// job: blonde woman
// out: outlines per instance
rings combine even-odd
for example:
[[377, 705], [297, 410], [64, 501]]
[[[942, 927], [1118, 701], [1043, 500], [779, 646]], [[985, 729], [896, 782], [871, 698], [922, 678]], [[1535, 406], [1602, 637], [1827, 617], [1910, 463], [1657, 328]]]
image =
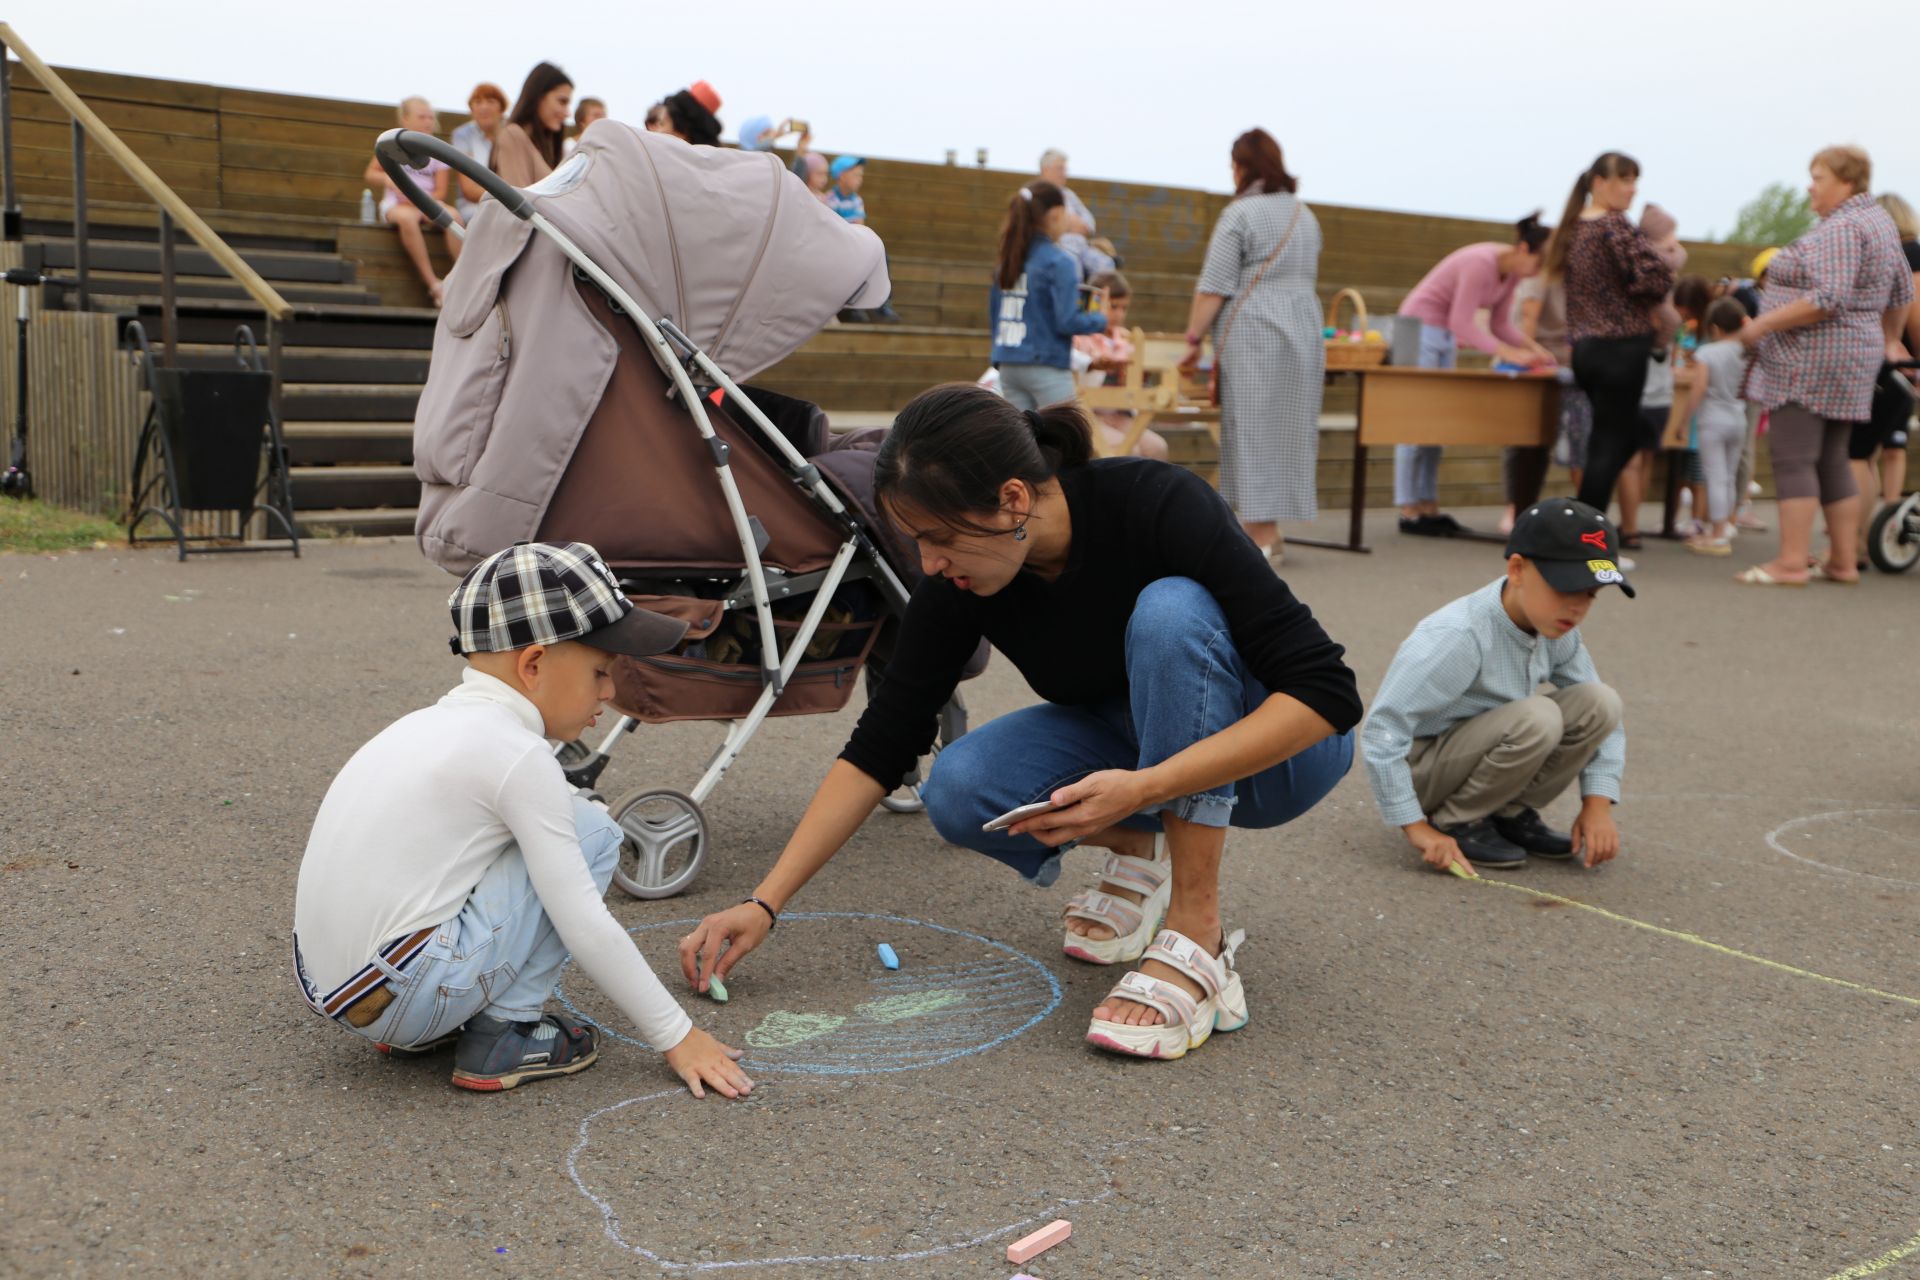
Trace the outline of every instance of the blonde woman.
[[[433, 269], [424, 238], [425, 216], [393, 186], [377, 158], [370, 160], [363, 178], [371, 189], [381, 192], [379, 218], [395, 227], [408, 258], [425, 286], [434, 306], [439, 307], [443, 299], [443, 282]], [[437, 116], [428, 99], [414, 95], [401, 102], [396, 117], [402, 128], [431, 135], [437, 134]], [[430, 159], [424, 170], [416, 170], [414, 181], [443, 205], [450, 203], [452, 169], [439, 159]], [[458, 260], [461, 239], [450, 229], [445, 233], [449, 257]], [[463, 221], [457, 213], [452, 214], [456, 222]]]

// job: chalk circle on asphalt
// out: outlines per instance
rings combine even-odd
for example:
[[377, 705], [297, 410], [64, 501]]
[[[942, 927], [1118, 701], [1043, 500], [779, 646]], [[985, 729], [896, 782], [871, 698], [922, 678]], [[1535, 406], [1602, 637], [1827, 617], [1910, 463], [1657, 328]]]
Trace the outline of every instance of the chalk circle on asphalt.
[[[758, 1078], [778, 1074], [841, 1076], [899, 1072], [936, 1066], [1002, 1045], [1039, 1023], [1062, 1002], [1062, 984], [1039, 961], [1002, 943], [973, 933], [906, 917], [854, 912], [791, 912], [783, 915], [777, 933], [728, 978], [732, 999], [703, 1016], [703, 1025], [721, 1041], [746, 1049], [745, 1067]], [[572, 1014], [592, 1022], [614, 1041], [645, 1047], [598, 991], [564, 970], [557, 998]], [[698, 919], [682, 919], [633, 927], [650, 962], [677, 995], [688, 996], [673, 949]], [[885, 940], [903, 960], [900, 970], [886, 970], [874, 959], [876, 943]]]
[[[903, 1081], [804, 1077], [763, 1083], [743, 1102], [696, 1101], [681, 1087], [601, 1107], [582, 1119], [565, 1167], [575, 1186], [600, 1212], [608, 1240], [664, 1269], [701, 1271], [762, 1266], [910, 1262], [1004, 1243], [1113, 1194], [1112, 1153], [1081, 1148], [1051, 1116], [999, 1091], [962, 1097]], [[712, 1177], [661, 1178], [657, 1172], [661, 1152], [724, 1152], [728, 1169], [742, 1170], [729, 1203], [715, 1205]], [[754, 1196], [752, 1169], [803, 1170], [810, 1193], [799, 1199]]]
[[1823, 871], [1920, 889], [1920, 880], [1890, 873], [1911, 868], [1920, 852], [1920, 808], [1862, 808], [1812, 814], [1794, 818], [1769, 831], [1764, 840], [1771, 849], [1788, 859]]

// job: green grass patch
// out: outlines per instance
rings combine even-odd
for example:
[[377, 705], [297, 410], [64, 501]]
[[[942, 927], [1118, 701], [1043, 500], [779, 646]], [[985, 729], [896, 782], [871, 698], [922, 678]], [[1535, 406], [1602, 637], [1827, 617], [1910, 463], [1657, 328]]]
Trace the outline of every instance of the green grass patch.
[[40, 552], [92, 547], [97, 542], [125, 544], [125, 530], [118, 525], [101, 517], [57, 507], [41, 501], [0, 498], [0, 552]]

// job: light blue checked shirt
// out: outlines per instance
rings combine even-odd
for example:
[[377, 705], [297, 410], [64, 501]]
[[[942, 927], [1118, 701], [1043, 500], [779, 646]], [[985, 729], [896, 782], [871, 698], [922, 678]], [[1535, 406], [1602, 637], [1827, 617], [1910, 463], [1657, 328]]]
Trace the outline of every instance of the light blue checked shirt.
[[[1414, 740], [1439, 735], [1460, 722], [1534, 694], [1542, 682], [1564, 687], [1598, 681], [1597, 672], [1577, 629], [1555, 640], [1529, 635], [1513, 623], [1502, 603], [1503, 577], [1425, 617], [1401, 645], [1380, 686], [1362, 733], [1362, 750], [1372, 788], [1384, 820], [1395, 829], [1425, 819], [1407, 762]], [[1623, 726], [1606, 738], [1581, 776], [1582, 794], [1620, 801], [1626, 739]]]

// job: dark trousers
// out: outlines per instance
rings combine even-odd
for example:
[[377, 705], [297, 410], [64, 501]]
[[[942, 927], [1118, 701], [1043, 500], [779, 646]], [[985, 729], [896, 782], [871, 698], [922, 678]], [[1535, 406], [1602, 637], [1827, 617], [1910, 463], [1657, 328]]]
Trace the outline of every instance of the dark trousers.
[[1579, 501], [1605, 514], [1609, 510], [1618, 476], [1636, 452], [1640, 444], [1639, 407], [1653, 345], [1652, 334], [1626, 338], [1586, 338], [1573, 343], [1572, 365], [1576, 383], [1592, 403], [1593, 425]]

